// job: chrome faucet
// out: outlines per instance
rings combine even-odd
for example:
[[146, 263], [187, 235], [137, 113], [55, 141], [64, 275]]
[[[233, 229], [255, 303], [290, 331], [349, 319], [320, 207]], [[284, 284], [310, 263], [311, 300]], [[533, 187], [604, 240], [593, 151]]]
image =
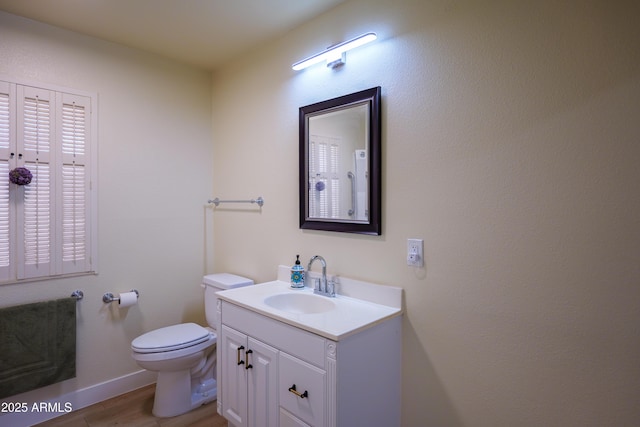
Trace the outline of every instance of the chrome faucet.
[[314, 286], [314, 293], [323, 295], [331, 297], [335, 297], [335, 286], [333, 281], [327, 281], [326, 272], [326, 267], [327, 265], [325, 259], [319, 255], [314, 255], [310, 260], [307, 266], [307, 274], [305, 274], [305, 281], [310, 279], [310, 275], [308, 274], [310, 271], [313, 263], [318, 259], [321, 263], [322, 269], [321, 278], [316, 279]]

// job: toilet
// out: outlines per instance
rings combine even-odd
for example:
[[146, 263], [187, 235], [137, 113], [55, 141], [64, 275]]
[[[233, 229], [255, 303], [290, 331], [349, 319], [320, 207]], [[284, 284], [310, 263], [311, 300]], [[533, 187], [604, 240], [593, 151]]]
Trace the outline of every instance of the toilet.
[[217, 339], [216, 324], [217, 297], [216, 292], [234, 288], [252, 285], [253, 281], [243, 277], [226, 273], [207, 275], [203, 277], [205, 315], [209, 327], [205, 328], [194, 323], [184, 323], [161, 328], [146, 333], [134, 339], [131, 344], [132, 356], [140, 367], [158, 373], [152, 413], [158, 417], [168, 417], [177, 416], [216, 399], [217, 395], [215, 343]]

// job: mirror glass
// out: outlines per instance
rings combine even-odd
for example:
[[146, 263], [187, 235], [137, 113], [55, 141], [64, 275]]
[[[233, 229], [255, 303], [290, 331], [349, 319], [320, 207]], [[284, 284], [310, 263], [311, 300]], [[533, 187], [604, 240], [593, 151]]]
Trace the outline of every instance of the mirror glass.
[[312, 229], [381, 235], [380, 219], [380, 87], [369, 89], [300, 108], [300, 228]]

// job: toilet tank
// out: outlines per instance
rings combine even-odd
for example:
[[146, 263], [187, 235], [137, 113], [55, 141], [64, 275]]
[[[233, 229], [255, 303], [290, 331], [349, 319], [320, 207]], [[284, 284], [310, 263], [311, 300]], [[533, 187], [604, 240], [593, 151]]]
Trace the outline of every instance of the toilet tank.
[[254, 284], [253, 280], [237, 275], [226, 273], [204, 275], [202, 285], [204, 289], [204, 297], [205, 313], [207, 324], [212, 328], [217, 330], [216, 319], [217, 301], [218, 299], [216, 293], [224, 290], [247, 286]]

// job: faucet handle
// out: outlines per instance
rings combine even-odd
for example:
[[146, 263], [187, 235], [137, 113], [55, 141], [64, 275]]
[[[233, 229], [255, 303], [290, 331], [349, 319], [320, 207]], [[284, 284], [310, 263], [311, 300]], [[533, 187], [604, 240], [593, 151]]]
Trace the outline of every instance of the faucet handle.
[[336, 288], [339, 283], [339, 277], [337, 276], [333, 276], [327, 279], [326, 290], [326, 294], [332, 297], [336, 297]]

